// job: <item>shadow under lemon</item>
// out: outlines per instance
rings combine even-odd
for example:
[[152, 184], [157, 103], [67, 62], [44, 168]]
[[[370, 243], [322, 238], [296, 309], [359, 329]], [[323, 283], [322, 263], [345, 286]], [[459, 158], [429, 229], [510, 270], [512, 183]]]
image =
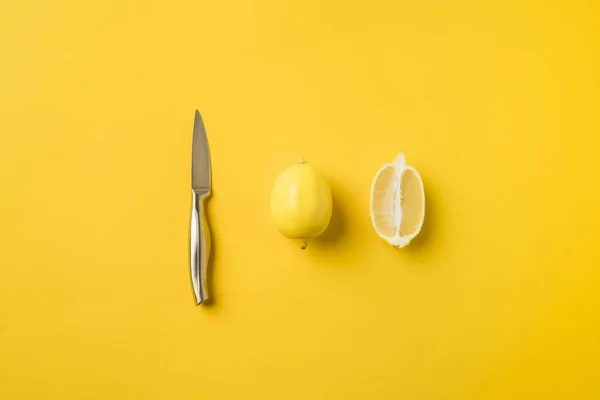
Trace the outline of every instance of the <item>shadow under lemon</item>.
[[334, 182], [330, 182], [332, 193], [332, 215], [327, 229], [319, 236], [309, 241], [308, 250], [312, 247], [322, 250], [341, 250], [349, 240], [349, 231], [348, 226], [352, 223], [351, 219], [351, 207], [341, 199], [350, 199], [353, 197], [348, 195], [341, 189], [339, 185]]
[[441, 199], [437, 192], [433, 190], [429, 182], [424, 180], [425, 206], [425, 215], [422, 228], [419, 234], [404, 248], [399, 250], [404, 256], [408, 256], [416, 262], [416, 258], [425, 258], [429, 259], [436, 258], [440, 255], [443, 247], [443, 241], [442, 236], [444, 228], [443, 207]]

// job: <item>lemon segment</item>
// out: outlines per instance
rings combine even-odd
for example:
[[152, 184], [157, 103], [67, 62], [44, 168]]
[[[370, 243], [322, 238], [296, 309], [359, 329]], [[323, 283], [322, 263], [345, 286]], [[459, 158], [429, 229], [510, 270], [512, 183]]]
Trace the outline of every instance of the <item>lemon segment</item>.
[[404, 154], [400, 153], [393, 163], [387, 164], [380, 168], [375, 177], [372, 185], [370, 207], [372, 223], [377, 234], [393, 246], [400, 248], [406, 246], [421, 231], [425, 213], [425, 198], [422, 180], [418, 172], [412, 167], [406, 165]]
[[396, 204], [398, 200], [399, 191], [397, 189], [398, 180], [396, 171], [393, 166], [385, 166], [380, 172], [373, 185], [371, 201], [371, 210], [373, 218], [373, 223], [377, 231], [386, 236], [395, 236], [398, 232], [398, 224], [400, 217]]

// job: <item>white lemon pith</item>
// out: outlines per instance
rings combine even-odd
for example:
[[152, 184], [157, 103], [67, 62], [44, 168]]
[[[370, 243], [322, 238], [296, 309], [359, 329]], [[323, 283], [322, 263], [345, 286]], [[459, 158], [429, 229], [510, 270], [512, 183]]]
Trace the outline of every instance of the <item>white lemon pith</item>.
[[330, 186], [322, 174], [316, 169], [301, 159], [297, 164], [292, 165], [281, 172], [275, 181], [271, 195], [271, 217], [275, 226], [280, 233], [291, 239], [296, 239], [302, 248], [306, 247], [308, 239], [314, 238], [325, 231], [330, 221], [332, 210], [332, 202]]
[[374, 179], [371, 192], [370, 207], [372, 223], [379, 236], [395, 247], [400, 248], [406, 246], [420, 231], [423, 224], [425, 212], [425, 199], [423, 185], [420, 175], [413, 167], [406, 165], [404, 154], [400, 153], [392, 164], [387, 164], [380, 168]]

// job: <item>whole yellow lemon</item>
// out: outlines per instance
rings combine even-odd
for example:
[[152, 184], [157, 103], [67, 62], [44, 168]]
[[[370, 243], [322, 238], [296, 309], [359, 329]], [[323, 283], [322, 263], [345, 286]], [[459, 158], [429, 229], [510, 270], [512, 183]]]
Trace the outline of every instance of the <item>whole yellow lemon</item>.
[[289, 238], [297, 240], [301, 248], [305, 248], [308, 240], [317, 236], [325, 231], [331, 218], [332, 208], [331, 188], [322, 173], [301, 159], [298, 163], [290, 166], [281, 172], [275, 181], [271, 196], [271, 216], [274, 224], [280, 233]]

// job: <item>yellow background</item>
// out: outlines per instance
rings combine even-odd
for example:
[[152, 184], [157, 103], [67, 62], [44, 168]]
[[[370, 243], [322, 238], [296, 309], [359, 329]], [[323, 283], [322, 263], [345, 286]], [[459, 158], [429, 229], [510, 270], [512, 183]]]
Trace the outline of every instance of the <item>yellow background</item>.
[[[275, 399], [600, 399], [600, 253], [598, 241], [600, 89], [599, 10], [594, 1], [369, 1], [356, 4], [343, 0], [243, 1], [3, 1], [0, 16], [0, 399], [233, 399], [252, 398]], [[332, 184], [335, 210], [330, 230], [304, 252], [274, 231], [269, 219], [269, 191], [278, 172], [301, 156], [322, 170]], [[370, 185], [376, 170], [402, 150], [422, 175], [428, 200], [424, 232], [405, 250], [392, 249], [372, 231], [368, 210]], [[194, 109], [203, 113], [211, 146], [214, 195], [208, 206], [214, 245], [210, 306], [195, 307], [189, 277], [190, 155]]]

